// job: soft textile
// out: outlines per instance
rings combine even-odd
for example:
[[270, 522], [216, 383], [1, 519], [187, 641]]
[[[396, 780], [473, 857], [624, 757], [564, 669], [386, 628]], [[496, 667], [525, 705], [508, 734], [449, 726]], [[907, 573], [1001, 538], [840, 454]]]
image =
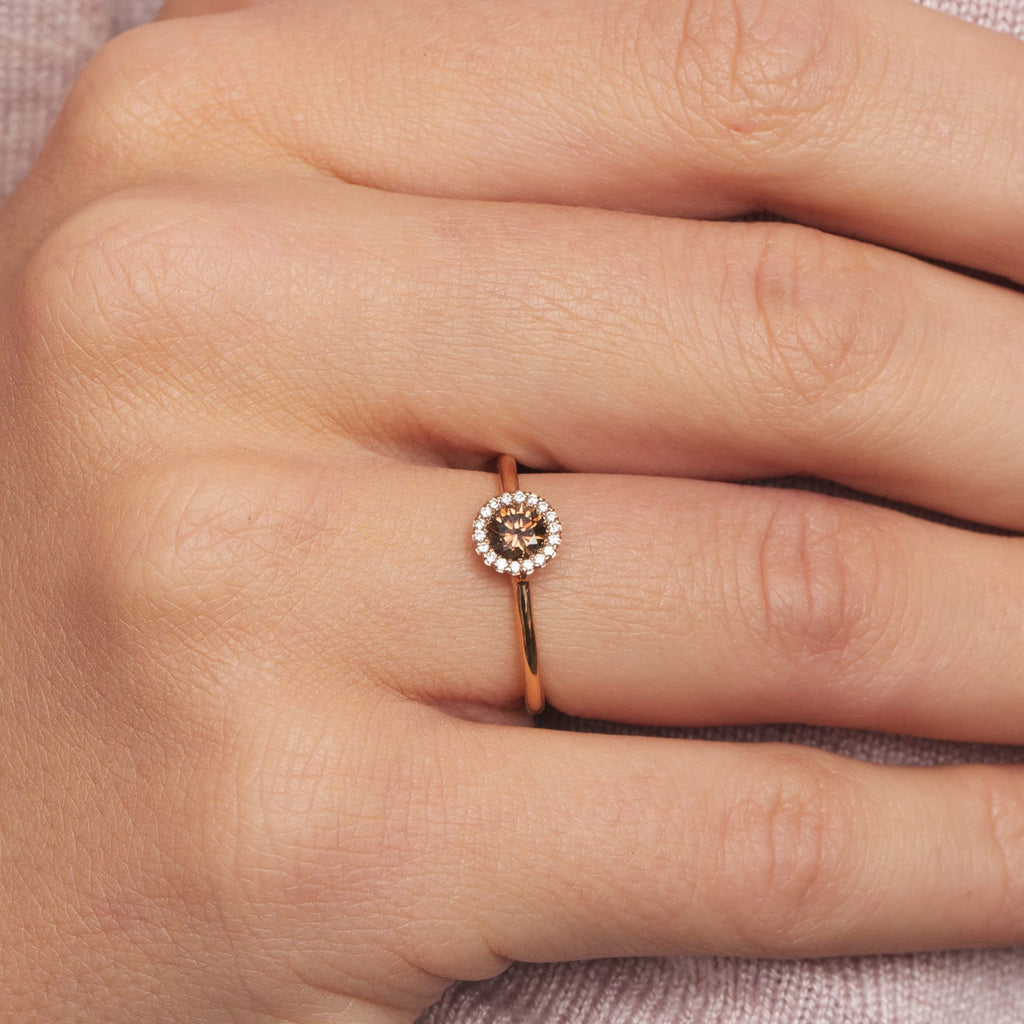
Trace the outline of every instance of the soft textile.
[[[868, 957], [789, 962], [712, 958], [608, 961], [565, 965], [519, 965], [491, 982], [456, 986], [419, 1024], [1004, 1024], [1024, 1023], [1024, 948], [908, 956]], [[0, 195], [6, 194], [26, 172], [80, 66], [107, 37], [153, 16], [158, 4], [152, 0], [0, 0]], [[855, 757], [901, 764], [932, 764], [971, 760], [1006, 761], [1022, 759], [1022, 749], [973, 746], [835, 730], [783, 726], [677, 732], [681, 734], [749, 742], [768, 739], [813, 744]], [[936, 0], [932, 6], [1024, 39], [1024, 0]], [[560, 728], [610, 728], [556, 717], [551, 724]]]

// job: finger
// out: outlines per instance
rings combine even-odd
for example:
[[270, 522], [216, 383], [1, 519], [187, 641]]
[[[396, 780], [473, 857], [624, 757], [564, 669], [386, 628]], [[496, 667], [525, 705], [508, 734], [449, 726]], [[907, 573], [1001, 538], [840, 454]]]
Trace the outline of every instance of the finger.
[[[808, 223], [1010, 276], [1024, 277], [1021, 193], [1024, 50], [1017, 41], [920, 7], [892, 0], [852, 5], [832, 0], [743, 0], [739, 3], [621, 0], [600, 12], [585, 0], [566, 5], [534, 3], [503, 7], [474, 0], [451, 4], [335, 4], [271, 4], [201, 27], [177, 23], [118, 44], [93, 68], [70, 109], [89, 124], [98, 85], [106, 91], [105, 128], [98, 123], [92, 151], [108, 145], [112, 174], [139, 173], [139, 145], [126, 146], [124, 130], [153, 131], [147, 96], [170, 108], [189, 131], [153, 150], [163, 170], [195, 174], [194, 133], [209, 135], [208, 172], [233, 177], [269, 139], [283, 152], [348, 181], [395, 191], [447, 196], [566, 203], [708, 217], [765, 208]], [[225, 98], [225, 69], [262, 68], [250, 85]], [[191, 72], [181, 76], [167, 53], [184, 54]], [[198, 43], [217, 60], [195, 64]]]
[[328, 183], [249, 194], [212, 192], [204, 198], [144, 195], [94, 204], [36, 260], [49, 285], [30, 281], [22, 291], [38, 298], [40, 320], [60, 318], [66, 335], [80, 342], [66, 359], [85, 361], [75, 379], [108, 388], [132, 364], [159, 389], [185, 390], [198, 405], [182, 422], [196, 429], [212, 415], [220, 432], [228, 408], [244, 436], [268, 418], [328, 447], [342, 433], [407, 457], [468, 465], [507, 449], [535, 468], [746, 479], [791, 473], [818, 475], [855, 488], [1002, 527], [1024, 529], [1024, 423], [1019, 398], [1024, 382], [1018, 327], [1024, 320], [1024, 296], [883, 250], [790, 225], [704, 224], [613, 213], [398, 197]]
[[480, 727], [471, 737], [466, 729], [443, 791], [459, 809], [444, 816], [449, 832], [438, 839], [461, 860], [465, 890], [444, 897], [470, 909], [492, 952], [517, 960], [571, 960], [606, 956], [700, 954], [788, 957], [873, 953], [1017, 944], [1024, 938], [1024, 774], [1020, 767], [968, 766], [914, 770], [866, 764], [803, 748], [597, 736]]
[[[1022, 604], [1020, 543], [918, 521], [894, 512], [806, 493], [652, 478], [549, 475], [522, 479], [559, 510], [566, 536], [556, 560], [532, 577], [533, 603], [542, 679], [550, 702], [565, 712], [595, 718], [665, 725], [790, 721], [922, 734], [943, 738], [1013, 743], [1024, 738], [1020, 677]], [[462, 712], [466, 706], [522, 707], [523, 683], [509, 578], [487, 568], [469, 540], [478, 508], [501, 488], [490, 474], [390, 467], [379, 459], [343, 475], [324, 464], [282, 455], [280, 464], [248, 463], [233, 450], [227, 456], [140, 474], [111, 498], [111, 535], [97, 548], [102, 562], [82, 573], [125, 594], [123, 607], [140, 609], [161, 657], [188, 636], [190, 644], [215, 651], [217, 666], [256, 662], [245, 675], [254, 695], [280, 678], [308, 680], [298, 699], [303, 706], [340, 686], [339, 669], [372, 685]]]
[[226, 12], [257, 6], [262, 3], [274, 2], [272, 0], [168, 0], [160, 11], [159, 18], [165, 20], [174, 18], [193, 17]]

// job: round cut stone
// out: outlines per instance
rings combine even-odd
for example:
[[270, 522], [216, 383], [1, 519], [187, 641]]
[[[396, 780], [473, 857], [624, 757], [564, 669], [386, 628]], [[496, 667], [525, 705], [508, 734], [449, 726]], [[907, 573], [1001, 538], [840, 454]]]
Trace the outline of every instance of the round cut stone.
[[543, 514], [522, 500], [501, 508], [486, 525], [486, 532], [491, 549], [510, 561], [526, 560], [548, 545], [549, 525]]

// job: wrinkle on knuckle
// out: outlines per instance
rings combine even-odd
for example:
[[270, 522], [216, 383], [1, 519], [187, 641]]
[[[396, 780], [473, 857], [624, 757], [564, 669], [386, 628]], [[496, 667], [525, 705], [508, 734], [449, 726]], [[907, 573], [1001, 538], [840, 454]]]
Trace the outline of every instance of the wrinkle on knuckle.
[[978, 827], [975, 833], [980, 849], [987, 853], [989, 881], [986, 889], [992, 904], [991, 919], [1007, 922], [1015, 932], [1024, 927], [1024, 848], [1024, 781], [1019, 773], [997, 777], [988, 769], [982, 769], [972, 782], [977, 808]]
[[200, 40], [185, 22], [171, 23], [164, 22], [136, 27], [108, 41], [92, 56], [75, 83], [54, 130], [53, 144], [65, 159], [89, 163], [90, 177], [138, 170], [144, 163], [164, 158], [183, 137], [195, 138], [194, 108], [203, 91], [197, 82], [199, 67], [194, 58]]
[[434, 879], [454, 860], [465, 864], [470, 856], [460, 845], [466, 840], [459, 810], [464, 795], [451, 789], [462, 784], [443, 768], [453, 762], [453, 748], [435, 752], [414, 707], [378, 695], [376, 700], [363, 700], [343, 730], [304, 709], [288, 708], [264, 719], [257, 742], [249, 741], [230, 781], [243, 836], [244, 861], [238, 874], [250, 884], [254, 901], [298, 901], [311, 907], [323, 906], [325, 898], [343, 889], [353, 897], [349, 905], [350, 922], [372, 927], [371, 909], [405, 925], [407, 939], [413, 939], [418, 916], [409, 909], [435, 900]]
[[789, 676], [791, 685], [803, 681], [818, 685], [824, 673], [840, 673], [849, 680], [886, 656], [890, 620], [901, 597], [882, 575], [888, 572], [880, 542], [870, 521], [846, 515], [827, 499], [799, 493], [780, 495], [766, 512], [756, 517], [748, 527], [751, 579], [740, 588], [740, 608], [746, 608], [746, 623], [771, 666]]
[[[795, 5], [784, 0], [688, 0], [682, 8], [660, 1], [641, 5], [638, 67], [644, 89], [659, 108], [668, 105], [671, 119], [687, 129], [688, 136], [703, 144], [714, 157], [741, 168], [778, 151], [792, 153], [829, 145], [836, 135], [837, 114], [851, 89], [857, 66], [855, 22], [832, 0], [803, 0]], [[651, 85], [660, 74], [666, 81]]]
[[860, 812], [855, 785], [815, 753], [792, 748], [778, 748], [764, 770], [728, 789], [721, 825], [720, 887], [733, 928], [755, 955], [792, 955], [825, 922], [844, 912], [856, 889], [860, 846]]
[[329, 502], [324, 500], [319, 470], [305, 473], [267, 465], [215, 459], [190, 458], [138, 473], [127, 485], [111, 487], [100, 510], [92, 544], [94, 577], [114, 617], [148, 631], [159, 621], [187, 634], [219, 629], [258, 628], [272, 608], [295, 597], [296, 576], [319, 543], [330, 518]]
[[[96, 195], [152, 177], [159, 171], [194, 174], [197, 151], [203, 154], [212, 170], [242, 161], [251, 164], [253, 146], [259, 135], [246, 115], [254, 109], [254, 95], [261, 87], [260, 77], [250, 74], [234, 46], [229, 27], [183, 19], [145, 24], [118, 35], [103, 45], [90, 59], [73, 86], [48, 142], [48, 151], [64, 169], [79, 173], [82, 186]], [[215, 155], [223, 159], [215, 163], [209, 158]]]
[[54, 385], [63, 393], [71, 386], [94, 383], [114, 373], [119, 376], [124, 354], [144, 336], [156, 302], [153, 294], [155, 275], [152, 246], [146, 254], [144, 239], [158, 229], [150, 212], [140, 217], [140, 201], [111, 198], [90, 203], [57, 226], [34, 253], [22, 273], [18, 288], [17, 313], [25, 370], [43, 374], [47, 383]]
[[734, 283], [727, 290], [735, 296], [739, 308], [749, 310], [754, 343], [744, 345], [741, 355], [746, 368], [747, 402], [755, 408], [765, 406], [772, 419], [798, 433], [848, 419], [840, 414], [852, 404], [856, 407], [903, 369], [898, 359], [902, 322], [900, 298], [881, 294], [882, 277], [874, 261], [846, 243], [809, 229], [777, 225], [750, 234], [749, 270], [730, 271]]
[[69, 426], [87, 448], [107, 449], [114, 435], [151, 437], [163, 427], [180, 430], [182, 400], [194, 399], [214, 385], [222, 393], [225, 381], [250, 395], [265, 388], [272, 357], [263, 357], [248, 339], [263, 328], [255, 295], [286, 294], [293, 282], [272, 283], [275, 247], [280, 248], [279, 225], [209, 195], [190, 200], [173, 193], [119, 193], [88, 204], [57, 227], [42, 243], [22, 273], [16, 296], [19, 381], [46, 407], [49, 421]]

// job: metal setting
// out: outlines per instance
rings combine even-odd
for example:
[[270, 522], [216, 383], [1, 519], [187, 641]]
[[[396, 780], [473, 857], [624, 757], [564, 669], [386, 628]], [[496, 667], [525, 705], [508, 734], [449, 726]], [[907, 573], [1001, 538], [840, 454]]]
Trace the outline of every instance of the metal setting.
[[473, 525], [473, 538], [477, 552], [495, 572], [512, 575], [516, 619], [519, 629], [524, 678], [524, 695], [527, 711], [536, 715], [544, 709], [545, 701], [540, 680], [529, 576], [553, 560], [561, 542], [561, 524], [555, 510], [537, 494], [520, 491], [516, 461], [511, 455], [503, 454], [498, 457], [498, 471], [503, 493], [492, 499], [481, 508]]

